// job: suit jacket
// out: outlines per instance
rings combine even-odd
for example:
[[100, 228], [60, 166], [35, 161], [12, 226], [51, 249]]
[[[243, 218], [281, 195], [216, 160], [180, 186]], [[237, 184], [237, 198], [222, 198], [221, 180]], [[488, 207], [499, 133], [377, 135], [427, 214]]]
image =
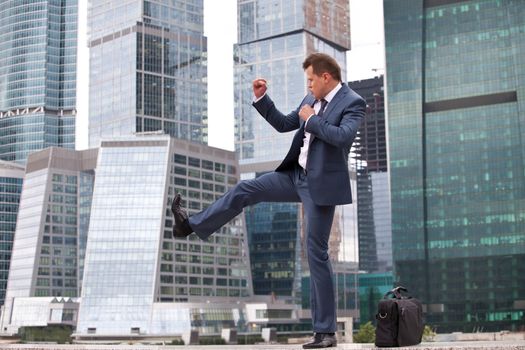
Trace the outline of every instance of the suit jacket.
[[[308, 186], [313, 201], [318, 205], [334, 205], [351, 203], [352, 199], [348, 166], [348, 154], [359, 127], [365, 115], [366, 101], [343, 83], [341, 88], [327, 106], [322, 117], [315, 115], [310, 118], [306, 127], [306, 131], [312, 134], [313, 139], [309, 145], [306, 169]], [[300, 109], [304, 104], [313, 105], [315, 101], [314, 95], [307, 95], [296, 110], [287, 115], [280, 112], [267, 94], [253, 105], [259, 113], [279, 132], [288, 132], [299, 128], [294, 137], [289, 152], [275, 171], [282, 171], [292, 169], [298, 165], [298, 159], [303, 142], [305, 123], [299, 116]]]

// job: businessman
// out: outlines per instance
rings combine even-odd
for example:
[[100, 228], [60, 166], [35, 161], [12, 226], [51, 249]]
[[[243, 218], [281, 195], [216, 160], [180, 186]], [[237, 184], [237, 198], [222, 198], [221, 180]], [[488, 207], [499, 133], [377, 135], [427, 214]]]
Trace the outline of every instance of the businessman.
[[336, 347], [336, 309], [331, 266], [328, 254], [328, 242], [336, 205], [352, 203], [348, 163], [350, 148], [365, 114], [365, 101], [341, 81], [341, 70], [336, 61], [326, 54], [315, 53], [308, 56], [303, 63], [309, 91], [297, 109], [286, 115], [277, 109], [267, 93], [267, 85], [264, 79], [253, 80], [254, 108], [279, 132], [287, 132], [298, 129], [287, 154], [276, 170], [251, 180], [242, 181], [203, 211], [189, 217], [181, 207], [181, 198], [178, 193], [172, 204], [175, 223], [173, 233], [175, 238], [183, 238], [194, 232], [204, 240], [240, 213], [244, 207], [261, 202], [302, 202], [306, 219], [307, 255], [310, 272], [311, 308], [314, 335], [310, 342], [303, 345], [304, 349]]

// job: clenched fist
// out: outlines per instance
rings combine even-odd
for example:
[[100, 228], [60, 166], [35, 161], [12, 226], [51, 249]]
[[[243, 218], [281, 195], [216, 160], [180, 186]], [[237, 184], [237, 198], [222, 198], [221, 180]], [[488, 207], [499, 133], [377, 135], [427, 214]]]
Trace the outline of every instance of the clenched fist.
[[314, 110], [310, 105], [306, 104], [302, 106], [299, 112], [299, 117], [305, 121], [309, 120], [308, 119], [311, 115], [315, 115], [315, 111]]
[[264, 79], [260, 78], [253, 80], [253, 91], [256, 98], [259, 98], [264, 95], [267, 90], [267, 81]]

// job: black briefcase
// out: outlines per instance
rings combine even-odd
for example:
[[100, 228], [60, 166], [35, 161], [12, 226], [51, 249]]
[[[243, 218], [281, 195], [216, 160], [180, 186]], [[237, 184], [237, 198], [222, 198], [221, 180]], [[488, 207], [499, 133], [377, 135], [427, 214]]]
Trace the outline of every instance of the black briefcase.
[[375, 345], [379, 347], [397, 347], [415, 345], [421, 342], [424, 328], [422, 312], [422, 306], [420, 301], [410, 296], [401, 295], [401, 291], [408, 292], [406, 288], [402, 287], [396, 287], [384, 295], [383, 299], [379, 301], [376, 317], [377, 321]]

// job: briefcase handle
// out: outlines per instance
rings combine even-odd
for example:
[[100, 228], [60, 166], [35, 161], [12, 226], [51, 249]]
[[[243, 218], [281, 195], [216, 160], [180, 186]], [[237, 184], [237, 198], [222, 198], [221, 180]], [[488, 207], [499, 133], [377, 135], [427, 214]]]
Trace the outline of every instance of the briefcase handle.
[[401, 295], [401, 291], [405, 292], [409, 292], [408, 291], [405, 287], [401, 286], [397, 286], [399, 287], [396, 287], [391, 290], [384, 295], [384, 299], [387, 299], [389, 295], [393, 295], [396, 299], [401, 299], [404, 297]]

